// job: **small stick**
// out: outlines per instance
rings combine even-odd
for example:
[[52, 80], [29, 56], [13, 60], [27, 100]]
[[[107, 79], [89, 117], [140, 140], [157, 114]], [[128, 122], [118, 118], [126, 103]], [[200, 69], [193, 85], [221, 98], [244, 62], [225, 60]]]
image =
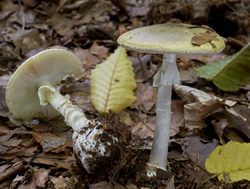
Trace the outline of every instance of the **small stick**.
[[25, 29], [25, 19], [24, 12], [23, 12], [21, 0], [18, 0], [18, 3], [20, 7], [20, 11], [22, 23], [22, 31], [26, 30]]
[[240, 40], [230, 37], [228, 37], [227, 40], [228, 44], [229, 43], [236, 48], [239, 49], [243, 48], [246, 44], [245, 43], [240, 41]]

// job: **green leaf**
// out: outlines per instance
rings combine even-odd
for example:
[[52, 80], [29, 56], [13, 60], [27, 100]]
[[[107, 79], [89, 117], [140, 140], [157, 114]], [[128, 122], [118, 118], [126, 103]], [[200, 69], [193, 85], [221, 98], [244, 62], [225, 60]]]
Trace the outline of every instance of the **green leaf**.
[[248, 43], [248, 44], [232, 57], [226, 58], [196, 69], [197, 75], [208, 80], [211, 80], [216, 86], [222, 90], [227, 91], [237, 91], [239, 88], [244, 86], [250, 83], [250, 43]]
[[98, 112], [103, 113], [109, 113], [110, 111], [115, 112], [119, 112], [125, 108], [129, 106], [134, 102], [135, 98], [133, 90], [136, 88], [136, 84], [132, 67], [131, 63], [127, 56], [125, 49], [119, 46], [114, 53], [106, 60], [102, 63], [96, 66], [96, 68], [92, 71], [91, 76], [91, 99], [92, 103]]
[[208, 172], [218, 175], [219, 180], [223, 180], [226, 182], [234, 182], [239, 181], [244, 179], [250, 181], [250, 143], [242, 143], [230, 141], [226, 144], [222, 146], [218, 146], [209, 156], [206, 160], [205, 165], [206, 168]]

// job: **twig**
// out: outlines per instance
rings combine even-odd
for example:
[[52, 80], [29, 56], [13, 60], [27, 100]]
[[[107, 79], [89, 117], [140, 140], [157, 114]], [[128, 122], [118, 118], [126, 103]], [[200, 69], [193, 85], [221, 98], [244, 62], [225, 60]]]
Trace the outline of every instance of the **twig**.
[[21, 0], [18, 0], [18, 3], [20, 7], [20, 11], [22, 24], [22, 31], [26, 30], [25, 29], [25, 19], [24, 12], [23, 12]]
[[216, 177], [217, 176], [219, 175], [214, 174], [216, 175], [213, 175], [210, 177], [206, 179], [202, 182], [198, 188], [200, 188], [206, 183], [210, 180]]
[[80, 0], [78, 1], [71, 3], [73, 4], [66, 5], [62, 7], [59, 8], [63, 8], [61, 9], [66, 10], [68, 11], [81, 8], [81, 9], [85, 8], [90, 5], [92, 5], [98, 2], [95, 0]]
[[233, 46], [239, 49], [243, 48], [246, 44], [245, 43], [238, 40], [234, 38], [230, 37], [228, 37], [227, 40], [227, 42], [231, 44]]

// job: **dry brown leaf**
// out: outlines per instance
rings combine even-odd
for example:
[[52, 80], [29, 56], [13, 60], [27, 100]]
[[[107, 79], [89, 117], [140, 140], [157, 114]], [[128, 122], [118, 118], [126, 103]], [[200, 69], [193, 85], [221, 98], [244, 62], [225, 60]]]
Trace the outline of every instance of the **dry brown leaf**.
[[2, 145], [1, 143], [0, 145], [0, 158], [1, 156], [1, 155], [5, 154], [10, 148]]
[[24, 151], [23, 149], [22, 156], [27, 157], [29, 157], [34, 156], [38, 148], [37, 146], [32, 146], [28, 148], [27, 147]]
[[210, 143], [206, 142], [202, 142], [201, 138], [197, 137], [198, 136], [195, 136], [191, 137], [187, 137], [185, 138], [185, 142], [183, 148], [184, 153], [196, 164], [198, 164], [201, 168], [205, 169], [205, 161], [211, 152], [215, 149], [218, 144], [218, 140], [217, 142], [215, 139], [211, 142]]
[[137, 189], [137, 187], [136, 186], [131, 184], [129, 185], [127, 185], [125, 186], [113, 181], [112, 183], [110, 182], [103, 181], [93, 184], [89, 185], [89, 189]]
[[127, 7], [128, 13], [131, 17], [146, 16], [149, 12], [151, 10], [151, 6], [150, 1], [142, 1], [139, 3], [136, 1], [127, 1]]
[[171, 125], [170, 136], [174, 136], [180, 132], [180, 128], [183, 127], [184, 127], [184, 103], [182, 101], [178, 100], [173, 100], [172, 102], [171, 109], [172, 113], [171, 118]]
[[227, 129], [225, 133], [224, 131], [224, 134], [225, 138], [229, 141], [236, 141], [241, 143], [245, 142], [241, 135], [238, 133], [240, 132], [238, 132], [233, 129], [228, 129], [228, 131]]
[[186, 103], [184, 106], [184, 112], [185, 126], [189, 128], [190, 129], [200, 128], [204, 126], [205, 126], [204, 119], [209, 115], [216, 111], [216, 110], [222, 106], [218, 98], [214, 96], [197, 89], [190, 87], [176, 84], [175, 86], [174, 84], [174, 89], [175, 91], [182, 100]]
[[49, 25], [50, 23], [52, 27], [56, 32], [62, 36], [69, 38], [71, 38], [74, 34], [74, 30], [71, 28], [75, 25], [74, 24], [71, 19], [66, 18], [62, 15], [57, 13], [56, 11], [51, 18], [49, 20]]
[[3, 145], [7, 147], [15, 147], [19, 145], [22, 141], [21, 139], [10, 139], [10, 140], [2, 142]]
[[[15, 12], [18, 6], [11, 1], [4, 2], [2, 1], [0, 5], [1, 6], [0, 21], [2, 21], [7, 20], [7, 19], [11, 14]], [[4, 24], [6, 22], [3, 22], [3, 26]]]
[[36, 141], [42, 145], [44, 151], [51, 151], [53, 148], [57, 148], [66, 145], [68, 140], [66, 137], [62, 136], [58, 136], [51, 133], [41, 133], [33, 132], [33, 137]]
[[20, 149], [19, 145], [21, 144], [22, 140], [21, 138], [17, 138], [17, 136], [13, 137], [14, 135], [18, 133], [18, 129], [10, 130], [10, 128], [3, 126], [0, 125], [0, 155], [5, 155], [7, 153], [12, 154], [10, 153], [15, 153], [20, 151]]
[[33, 174], [30, 182], [27, 183], [27, 182], [22, 183], [18, 188], [19, 189], [34, 189], [40, 187], [45, 187], [45, 183], [46, 183], [48, 179], [49, 171], [48, 169], [34, 169], [33, 172]]
[[20, 172], [25, 169], [25, 167], [22, 161], [18, 161], [16, 162], [11, 165], [8, 165], [10, 166], [6, 169], [4, 171], [1, 175], [0, 173], [0, 183], [4, 183], [3, 182], [10, 179], [13, 175], [17, 175]]
[[113, 185], [110, 183], [105, 181], [101, 181], [101, 182], [89, 185], [89, 189], [114, 189]]
[[0, 168], [0, 174], [4, 173], [11, 165], [7, 164], [3, 165], [1, 165]]
[[47, 165], [52, 166], [54, 166], [58, 168], [63, 168], [69, 170], [71, 170], [75, 165], [75, 159], [73, 155], [66, 155], [62, 153], [61, 154], [43, 153], [36, 156], [33, 161], [35, 163]]
[[248, 100], [249, 103], [250, 101], [250, 91], [248, 91], [246, 95], [246, 96]]
[[155, 111], [151, 109], [155, 106], [155, 104], [157, 96], [157, 92], [156, 91], [149, 82], [145, 84], [139, 84], [136, 93], [136, 98], [137, 98], [136, 102], [134, 106], [137, 107], [138, 107], [138, 109], [143, 111], [144, 112]]
[[52, 178], [50, 179], [54, 185], [54, 188], [57, 189], [75, 189], [76, 187], [76, 183], [77, 185], [78, 180], [77, 178], [73, 176], [71, 177], [67, 177], [59, 176], [58, 178], [54, 177], [50, 177]]
[[0, 77], [0, 116], [4, 117], [8, 117], [8, 112], [9, 114], [8, 108], [6, 104], [5, 97], [6, 88], [8, 81], [10, 77], [10, 75], [4, 75]]
[[215, 131], [215, 132], [220, 140], [220, 143], [223, 143], [223, 139], [222, 138], [224, 131], [224, 129], [228, 127], [228, 123], [227, 118], [226, 120], [224, 113], [224, 109], [223, 112], [218, 112], [213, 115], [214, 120], [211, 121], [211, 125], [212, 124]]
[[45, 41], [45, 37], [41, 38], [41, 33], [40, 35], [37, 29], [31, 29], [29, 30], [21, 30], [11, 35], [9, 35], [15, 46], [15, 49], [16, 53], [20, 53], [20, 51], [22, 55], [24, 55], [30, 51], [37, 48], [45, 47], [47, 42]]
[[134, 135], [140, 136], [142, 138], [149, 138], [147, 137], [153, 138], [154, 133], [152, 129], [148, 127], [148, 123], [147, 125], [142, 122], [137, 123], [135, 126], [132, 127], [131, 133]]
[[95, 21], [100, 22], [106, 22], [110, 20], [109, 15], [113, 15], [116, 14], [117, 10], [117, 8], [113, 6], [111, 2], [109, 1], [93, 1], [93, 0], [86, 6], [82, 6], [79, 11], [82, 17], [81, 18], [79, 23], [77, 24], [88, 24]]
[[197, 74], [196, 74], [194, 69], [192, 68], [191, 68], [184, 70], [180, 70], [180, 74], [181, 82], [187, 84], [185, 83], [191, 84], [197, 82], [198, 79]]
[[124, 33], [128, 31], [125, 25], [125, 24], [120, 23], [118, 26], [117, 31], [117, 36], [119, 36]]
[[46, 123], [43, 123], [39, 122], [41, 123], [31, 124], [32, 126], [32, 130], [33, 132], [42, 133], [44, 132], [47, 133], [45, 132], [49, 133], [53, 132], [54, 127], [48, 123], [44, 122]]
[[119, 118], [120, 122], [124, 124], [129, 127], [133, 126], [134, 124], [134, 122], [131, 115], [128, 113], [124, 111], [123, 111], [119, 113]]
[[91, 46], [89, 50], [91, 54], [96, 56], [100, 59], [104, 59], [108, 57], [109, 53], [109, 49], [104, 46], [98, 45], [95, 41], [92, 46]]
[[216, 48], [214, 44], [212, 43], [213, 39], [214, 41], [218, 41], [217, 36], [217, 34], [215, 32], [208, 30], [207, 31], [203, 33], [199, 33], [194, 35], [191, 40], [191, 43], [194, 45], [200, 46], [206, 44], [206, 43], [210, 43], [214, 49], [215, 48]]
[[226, 109], [226, 113], [227, 119], [229, 123], [229, 126], [234, 128], [242, 133], [249, 139], [250, 139], [250, 109], [248, 106], [244, 105], [236, 105], [236, 106], [232, 108], [228, 108]]
[[[1, 156], [0, 154], [0, 158], [7, 160], [11, 160], [17, 157], [29, 157], [34, 155], [36, 150], [37, 150], [37, 146], [32, 146], [34, 147], [25, 148], [17, 147], [9, 148], [11, 147], [7, 148], [7, 149]], [[1, 148], [2, 152], [3, 151], [5, 147], [3, 145]]]
[[137, 52], [137, 54], [133, 55], [134, 56], [129, 57], [133, 63], [134, 71], [136, 74], [136, 78], [138, 81], [143, 80], [141, 81], [146, 81], [151, 80], [158, 69], [158, 65], [152, 63], [151, 60], [152, 59], [150, 54], [147, 54], [140, 57]]
[[45, 158], [37, 157], [39, 158], [36, 158], [32, 161], [35, 163], [46, 165], [54, 166], [60, 168], [62, 168], [70, 170], [72, 168], [71, 165], [65, 162], [63, 162], [60, 160], [53, 159], [47, 158], [43, 157]]
[[36, 6], [39, 2], [38, 0], [22, 0], [23, 4], [26, 6], [31, 7], [31, 8]]
[[6, 88], [4, 87], [6, 87], [9, 80], [11, 76], [9, 75], [3, 75], [1, 76], [0, 77], [0, 87]]
[[9, 128], [1, 125], [0, 126], [0, 141], [1, 143], [6, 141], [10, 139], [10, 138], [16, 133], [12, 131], [8, 129]]
[[21, 150], [15, 149], [15, 150], [13, 153], [10, 149], [9, 151], [10, 148], [3, 146], [0, 144], [1, 150], [0, 149], [1, 155], [0, 153], [0, 158], [6, 160], [11, 160], [18, 156], [19, 154], [23, 155], [22, 154]]
[[139, 188], [135, 185], [131, 183], [128, 183], [126, 186], [127, 189], [137, 189]]
[[81, 60], [86, 69], [91, 68], [92, 68], [96, 65], [101, 62], [100, 58], [98, 58], [98, 57], [91, 54], [89, 50], [78, 48], [74, 50], [74, 54]]
[[[1, 13], [5, 13], [5, 16], [4, 14], [2, 15], [6, 22], [6, 23], [4, 22], [2, 23], [6, 32], [7, 34], [12, 33], [13, 33], [14, 30], [13, 30], [8, 27], [13, 27], [13, 23], [17, 24], [21, 26], [23, 25], [23, 21], [25, 18], [25, 24], [26, 26], [30, 26], [30, 24], [34, 23], [35, 17], [36, 17], [36, 13], [35, 12], [30, 10], [25, 10], [24, 12], [24, 8], [19, 6], [17, 3], [10, 1], [1, 1], [0, 8], [1, 6]], [[15, 28], [15, 32], [17, 28], [18, 31], [18, 28], [19, 27]], [[11, 13], [13, 14], [10, 14]], [[7, 15], [9, 16], [6, 16]]]

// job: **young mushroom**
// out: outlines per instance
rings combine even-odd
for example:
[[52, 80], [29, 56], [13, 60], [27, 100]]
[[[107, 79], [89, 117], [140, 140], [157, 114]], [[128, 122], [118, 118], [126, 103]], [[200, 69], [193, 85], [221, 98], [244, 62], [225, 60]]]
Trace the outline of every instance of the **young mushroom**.
[[151, 153], [146, 172], [148, 177], [156, 176], [156, 169], [160, 169], [165, 170], [168, 165], [167, 159], [170, 134], [171, 118], [171, 101], [172, 85], [180, 82], [179, 72], [176, 63], [176, 54], [210, 54], [217, 53], [223, 50], [225, 46], [223, 38], [221, 37], [210, 28], [186, 24], [170, 23], [166, 23], [164, 24], [159, 24], [135, 29], [121, 35], [118, 39], [119, 44], [129, 50], [137, 51], [142, 53], [163, 54], [163, 61], [161, 67], [154, 77], [154, 81], [153, 85], [158, 88], [157, 106], [156, 113], [156, 125]]
[[119, 142], [119, 136], [115, 135], [107, 126], [96, 120], [88, 120], [82, 110], [70, 102], [67, 97], [60, 94], [57, 89], [57, 85], [64, 79], [69, 76], [79, 78], [82, 74], [83, 70], [82, 65], [79, 59], [71, 53], [62, 49], [48, 49], [37, 54], [25, 61], [14, 73], [8, 83], [6, 91], [6, 100], [9, 110], [15, 117], [24, 121], [29, 121], [33, 118], [41, 118], [45, 117], [50, 118], [57, 116], [59, 112], [64, 117], [66, 124], [72, 127], [73, 131], [73, 147], [76, 157], [88, 173], [93, 173], [102, 169], [103, 164], [113, 163], [110, 158], [117, 155], [117, 147]]

